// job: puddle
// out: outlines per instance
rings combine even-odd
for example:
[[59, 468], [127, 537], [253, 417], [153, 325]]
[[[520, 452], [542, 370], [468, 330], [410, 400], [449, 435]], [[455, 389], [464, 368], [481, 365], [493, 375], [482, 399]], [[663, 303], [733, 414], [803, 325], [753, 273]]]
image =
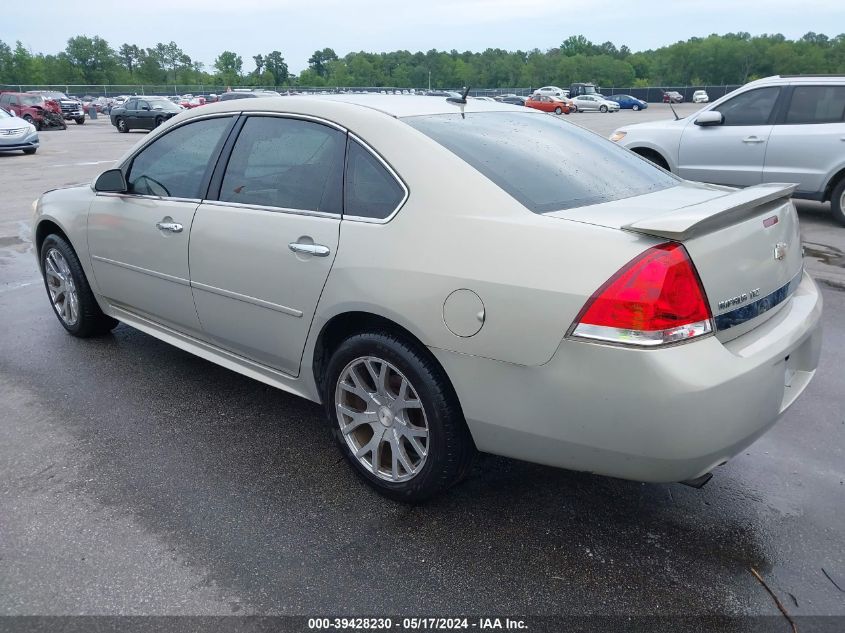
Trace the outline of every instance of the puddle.
[[24, 242], [21, 238], [13, 236], [8, 237], [0, 237], [0, 248], [19, 245], [24, 244]]
[[825, 264], [842, 268], [845, 268], [845, 253], [840, 249], [827, 245], [804, 242], [804, 254], [817, 260]]

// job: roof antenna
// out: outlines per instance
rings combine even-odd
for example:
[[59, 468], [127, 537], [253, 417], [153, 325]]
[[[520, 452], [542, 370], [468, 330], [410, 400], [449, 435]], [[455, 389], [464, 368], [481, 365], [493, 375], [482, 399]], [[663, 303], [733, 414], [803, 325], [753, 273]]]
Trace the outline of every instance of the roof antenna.
[[668, 101], [669, 106], [672, 111], [675, 118], [675, 120], [679, 120], [680, 118], [674, 108], [672, 103], [671, 98], [669, 102]]
[[447, 102], [462, 104], [467, 104], [467, 96], [470, 89], [469, 86], [465, 86], [462, 95], [459, 97], [447, 97]]

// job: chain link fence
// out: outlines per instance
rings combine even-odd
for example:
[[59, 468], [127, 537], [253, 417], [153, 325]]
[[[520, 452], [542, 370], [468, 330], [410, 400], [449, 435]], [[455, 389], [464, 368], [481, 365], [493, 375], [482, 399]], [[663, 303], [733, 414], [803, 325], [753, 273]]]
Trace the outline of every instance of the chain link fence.
[[[187, 95], [220, 94], [229, 90], [230, 86], [220, 85], [86, 85], [64, 84], [39, 85], [31, 84], [0, 84], [0, 91], [10, 91], [23, 92], [31, 90], [52, 90], [79, 97], [113, 97], [121, 95]], [[691, 101], [693, 93], [697, 90], [706, 90], [711, 102], [740, 87], [740, 85], [720, 85], [714, 86], [609, 87], [596, 88], [600, 93], [608, 96], [616, 94], [627, 94], [651, 103], [662, 102], [664, 92], [675, 91], [683, 95], [685, 101]], [[248, 86], [253, 89], [275, 90], [283, 94], [329, 94], [342, 92], [400, 94], [409, 94], [411, 89], [388, 86], [334, 87], [279, 86]], [[528, 97], [535, 88], [508, 88], [470, 89], [470, 96], [494, 96], [509, 94]], [[461, 88], [450, 88], [458, 93]], [[416, 89], [417, 94], [424, 91]]]

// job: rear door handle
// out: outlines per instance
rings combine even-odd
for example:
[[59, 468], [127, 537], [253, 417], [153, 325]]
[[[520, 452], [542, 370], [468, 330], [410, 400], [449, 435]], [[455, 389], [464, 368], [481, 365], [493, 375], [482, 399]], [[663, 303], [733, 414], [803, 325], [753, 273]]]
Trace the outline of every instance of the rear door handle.
[[180, 233], [184, 229], [182, 224], [170, 221], [161, 221], [156, 224], [156, 228], [163, 231], [167, 231], [175, 233]]
[[325, 257], [329, 255], [330, 249], [323, 245], [294, 242], [289, 244], [290, 250], [296, 253], [308, 254], [320, 257]]
[[742, 142], [747, 143], [761, 143], [765, 142], [765, 139], [761, 139], [755, 136], [750, 136], [743, 139], [742, 138]]

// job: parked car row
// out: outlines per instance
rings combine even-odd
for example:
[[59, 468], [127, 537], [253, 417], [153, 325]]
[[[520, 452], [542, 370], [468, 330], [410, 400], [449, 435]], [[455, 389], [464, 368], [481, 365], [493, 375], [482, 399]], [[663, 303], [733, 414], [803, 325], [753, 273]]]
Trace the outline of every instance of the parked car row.
[[[45, 127], [53, 127], [66, 128], [65, 120], [73, 119], [79, 124], [84, 123], [84, 115], [81, 110], [81, 104], [78, 105], [61, 93], [19, 92], [4, 91], [0, 95], [0, 108], [21, 118], [39, 130]], [[59, 95], [65, 99], [58, 100]]]

